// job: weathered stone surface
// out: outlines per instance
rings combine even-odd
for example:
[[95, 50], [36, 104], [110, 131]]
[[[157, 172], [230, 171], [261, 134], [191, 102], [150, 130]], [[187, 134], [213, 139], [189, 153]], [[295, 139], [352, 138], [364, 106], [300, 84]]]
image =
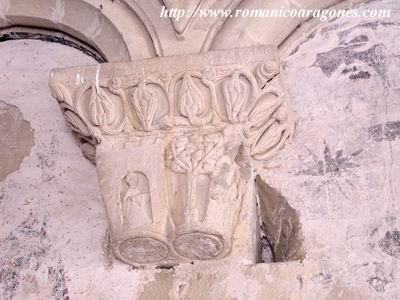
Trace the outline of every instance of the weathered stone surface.
[[[201, 261], [222, 258], [230, 254], [232, 247], [249, 249], [234, 254], [253, 262], [257, 261], [259, 232], [253, 229], [258, 225], [252, 168], [276, 154], [293, 133], [294, 127], [289, 101], [280, 82], [276, 48], [272, 46], [255, 47], [211, 52], [205, 54], [168, 57], [137, 61], [130, 64], [110, 64], [53, 71], [50, 78], [50, 86], [64, 113], [67, 121], [78, 139], [92, 144], [96, 149], [96, 167], [111, 229], [111, 245], [117, 257], [130, 264], [167, 266], [187, 261]], [[279, 258], [294, 257], [293, 253], [283, 254], [289, 248], [281, 245], [288, 241], [279, 240]], [[233, 246], [233, 236], [240, 223], [248, 228], [237, 234]]]
[[7, 176], [9, 174], [19, 169], [20, 165], [25, 157], [29, 155], [31, 148], [34, 143], [33, 131], [28, 122], [24, 120], [22, 115], [17, 107], [9, 105], [2, 101], [0, 101], [0, 178], [0, 182], [4, 180]]
[[[1, 0], [0, 5], [0, 28], [6, 28], [14, 25], [31, 27], [26, 32], [30, 32], [35, 28], [45, 28], [62, 31], [94, 47], [110, 62], [127, 61], [150, 57], [175, 55], [205, 52], [210, 50], [239, 48], [265, 44], [280, 45], [289, 35], [305, 22], [306, 18], [287, 18], [249, 17], [251, 9], [263, 11], [285, 9], [304, 9], [325, 8], [342, 2], [349, 7], [365, 0], [301, 0], [291, 1], [273, 0], [269, 1], [259, 0], [246, 1], [240, 0], [225, 0], [211, 1], [189, 0], [166, 0], [154, 1], [132, 0], [111, 1], [93, 0], [72, 0], [68, 1], [44, 0], [38, 0], [34, 3], [21, 0]], [[172, 12], [180, 9], [188, 9], [177, 13]], [[233, 17], [240, 10], [239, 17]], [[205, 13], [199, 14], [200, 9]], [[267, 27], [266, 31], [259, 30]]]
[[[7, 258], [7, 293], [12, 292], [15, 299], [45, 299], [67, 295], [72, 298], [107, 299], [157, 298], [190, 299], [398, 299], [400, 294], [396, 236], [399, 229], [399, 141], [396, 128], [399, 114], [399, 71], [398, 0], [368, 1], [364, 8], [392, 8], [393, 16], [386, 20], [337, 20], [318, 25], [314, 32], [300, 31], [300, 37], [282, 57], [284, 78], [298, 116], [296, 133], [291, 144], [262, 171], [262, 178], [285, 198], [290, 206], [298, 211], [303, 231], [307, 257], [301, 262], [248, 265], [249, 261], [230, 259], [221, 262], [184, 264], [169, 270], [142, 270], [129, 267], [110, 256], [109, 239], [104, 237], [106, 219], [98, 190], [90, 188], [96, 184], [94, 168], [81, 155], [63, 122], [61, 114], [45, 88], [49, 69], [64, 64], [58, 54], [70, 63], [84, 64], [85, 60], [76, 53], [65, 52], [60, 48], [27, 45], [32, 52], [21, 54], [15, 46], [10, 48], [0, 45], [1, 59], [5, 61], [0, 98], [18, 107], [35, 130], [36, 145], [19, 170], [9, 175], [0, 185], [0, 209], [2, 216], [0, 229], [1, 257]], [[258, 40], [264, 27], [267, 36], [276, 35], [281, 39], [286, 35], [270, 30], [255, 21], [255, 31], [248, 26], [242, 36], [235, 29], [232, 38], [249, 43]], [[26, 238], [31, 233], [21, 233], [21, 224], [33, 223], [28, 217], [31, 210], [40, 232], [45, 219], [46, 238]], [[20, 251], [15, 251], [14, 245], [26, 256], [38, 252], [36, 259], [31, 258], [32, 266], [40, 265], [38, 270], [25, 263], [18, 269]], [[51, 107], [25, 106], [32, 98]], [[51, 246], [41, 258], [38, 249], [45, 248], [49, 240]], [[43, 59], [39, 64], [39, 52], [44, 50]], [[2, 297], [6, 296], [5, 287], [1, 286]], [[136, 38], [133, 33], [129, 38], [133, 44]], [[108, 2], [108, 8], [118, 1]], [[257, 1], [245, 1], [246, 6]], [[103, 240], [104, 251], [98, 243]], [[20, 64], [22, 57], [30, 57]], [[341, 41], [344, 36], [350, 40]]]
[[379, 242], [379, 246], [382, 250], [384, 252], [393, 257], [400, 259], [400, 232], [399, 232], [396, 227], [393, 231], [390, 231], [386, 232], [385, 237], [380, 240]]

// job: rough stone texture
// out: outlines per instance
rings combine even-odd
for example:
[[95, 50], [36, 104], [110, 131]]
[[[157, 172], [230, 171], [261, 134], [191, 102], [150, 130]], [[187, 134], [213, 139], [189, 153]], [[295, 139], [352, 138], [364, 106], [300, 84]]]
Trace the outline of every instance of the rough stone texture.
[[[302, 8], [307, 9], [328, 7], [340, 3], [344, 3], [349, 7], [363, 0], [298, 0], [294, 1], [270, 0], [253, 0], [249, 1], [239, 0], [150, 0], [113, 0], [109, 1], [99, 0], [36, 0], [35, 2], [22, 0], [0, 0], [0, 28], [6, 28], [12, 26], [27, 26], [26, 32], [31, 32], [38, 28], [46, 28], [64, 32], [94, 47], [110, 62], [127, 61], [150, 57], [204, 52], [210, 49], [230, 49], [238, 47], [247, 47], [264, 44], [280, 45], [287, 37], [291, 33], [306, 20], [302, 18], [263, 18], [230, 17], [227, 13], [206, 17], [193, 12], [200, 8], [206, 10], [216, 10], [255, 9], [270, 10], [283, 8], [292, 9]], [[168, 10], [179, 9], [191, 9], [178, 17], [164, 12], [164, 17], [160, 17], [164, 5]], [[260, 28], [269, 28], [261, 32]]]
[[[113, 250], [116, 257], [135, 266], [150, 265], [162, 266], [194, 261], [221, 259], [229, 255], [257, 262], [259, 233], [253, 168], [278, 152], [293, 133], [294, 125], [291, 110], [280, 80], [276, 46], [259, 46], [255, 47], [150, 59], [129, 63], [52, 70], [50, 78], [50, 87], [74, 133], [79, 139], [93, 144], [96, 148], [96, 168], [109, 222]], [[294, 257], [286, 246], [287, 239], [280, 239], [281, 231], [291, 231], [292, 221], [288, 218], [294, 214], [285, 209], [283, 227], [274, 214], [268, 223], [277, 227], [267, 231], [275, 233], [274, 245], [279, 243], [279, 257], [283, 260]], [[280, 211], [284, 204], [275, 197], [274, 204], [266, 205]], [[294, 226], [300, 227], [298, 220]]]
[[[11, 47], [5, 55], [5, 46], [0, 45], [1, 61], [13, 60], [13, 67], [7, 66], [0, 76], [10, 78], [7, 82], [18, 82], [17, 87], [7, 84], [2, 87], [0, 97], [17, 106], [35, 131], [35, 145], [19, 171], [9, 175], [0, 185], [0, 209], [2, 216], [0, 231], [0, 256], [8, 261], [0, 267], [9, 271], [0, 271], [0, 289], [2, 297], [13, 295], [15, 299], [47, 299], [55, 296], [74, 299], [113, 299], [117, 294], [119, 299], [197, 299], [398, 299], [400, 294], [398, 246], [399, 217], [399, 163], [398, 104], [400, 83], [399, 64], [399, 2], [395, 0], [368, 1], [367, 7], [393, 7], [393, 17], [387, 20], [338, 20], [321, 25], [295, 42], [287, 54], [283, 54], [285, 82], [298, 115], [297, 132], [291, 144], [275, 159], [270, 162], [263, 178], [298, 211], [304, 234], [307, 256], [303, 262], [248, 265], [242, 262], [185, 265], [169, 270], [147, 270], [133, 269], [113, 259], [109, 252], [104, 211], [96, 186], [94, 167], [82, 157], [63, 121], [56, 104], [46, 89], [48, 68], [85, 62], [76, 51], [72, 63], [61, 46], [45, 46], [29, 42], [31, 52], [43, 51], [41, 60], [25, 53], [23, 63], [17, 59], [16, 46]], [[37, 112], [31, 107], [24, 108], [27, 98], [52, 105], [52, 109], [44, 109]], [[38, 152], [45, 153], [47, 159], [39, 159]], [[30, 88], [29, 83], [40, 78], [41, 82], [35, 82]], [[33, 95], [40, 85], [41, 92]], [[59, 129], [52, 129], [61, 125], [65, 132]], [[98, 246], [102, 239], [103, 250]]]
[[[272, 257], [274, 262], [283, 262], [301, 260], [305, 259], [304, 239], [302, 233], [298, 212], [292, 208], [281, 194], [266, 183], [262, 181], [261, 177], [257, 175], [256, 182], [258, 195], [259, 213], [261, 221], [261, 232], [265, 237], [266, 245], [261, 244], [261, 255], [268, 254], [268, 250], [265, 250], [265, 246], [269, 246]], [[266, 260], [262, 257], [262, 262], [271, 262], [267, 256]]]
[[17, 107], [9, 105], [1, 101], [0, 102], [0, 150], [1, 148], [0, 157], [0, 182], [4, 180], [7, 175], [18, 169], [24, 158], [28, 155], [33, 144], [33, 132], [28, 122], [25, 121]]

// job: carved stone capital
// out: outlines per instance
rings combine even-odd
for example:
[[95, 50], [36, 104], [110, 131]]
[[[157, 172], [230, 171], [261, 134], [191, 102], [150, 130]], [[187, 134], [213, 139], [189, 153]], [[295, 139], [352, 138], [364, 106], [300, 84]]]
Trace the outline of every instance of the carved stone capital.
[[276, 49], [270, 45], [250, 48], [236, 49], [181, 56], [156, 58], [129, 63], [109, 64], [53, 71], [50, 80], [50, 86], [62, 109], [66, 119], [77, 137], [86, 156], [96, 163], [100, 185], [108, 216], [114, 253], [122, 260], [133, 265], [170, 265], [185, 261], [217, 259], [226, 256], [232, 249], [233, 237], [241, 223], [244, 231], [257, 223], [256, 203], [251, 168], [255, 162], [266, 159], [275, 154], [293, 133], [294, 125], [290, 107], [279, 77], [279, 65]]

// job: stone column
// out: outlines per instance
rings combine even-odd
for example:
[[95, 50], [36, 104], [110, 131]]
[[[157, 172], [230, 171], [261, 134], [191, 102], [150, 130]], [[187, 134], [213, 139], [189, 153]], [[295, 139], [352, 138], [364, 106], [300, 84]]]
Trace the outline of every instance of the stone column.
[[200, 54], [156, 58], [128, 63], [117, 63], [52, 71], [50, 82], [54, 97], [58, 100], [67, 121], [81, 145], [84, 154], [96, 164], [99, 182], [109, 222], [113, 251], [118, 258], [132, 265], [149, 265], [168, 266], [187, 261], [210, 260], [233, 256], [253, 262], [257, 259], [259, 228], [254, 182], [254, 168], [277, 152], [293, 132], [294, 127], [288, 102], [279, 78], [279, 65], [276, 50], [272, 45], [211, 52]]

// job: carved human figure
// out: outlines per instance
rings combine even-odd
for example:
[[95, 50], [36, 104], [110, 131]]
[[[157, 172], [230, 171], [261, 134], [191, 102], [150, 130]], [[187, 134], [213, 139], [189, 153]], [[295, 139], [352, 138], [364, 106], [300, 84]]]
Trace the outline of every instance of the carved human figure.
[[140, 174], [133, 172], [129, 172], [125, 178], [125, 182], [127, 186], [127, 190], [123, 194], [121, 198], [122, 202], [123, 218], [123, 223], [128, 225], [132, 227], [136, 227], [147, 224], [152, 222], [152, 218], [151, 203], [150, 196], [148, 192], [142, 192], [140, 189]]
[[215, 220], [225, 220], [228, 222], [235, 222], [237, 214], [240, 209], [241, 202], [239, 198], [238, 183], [238, 169], [233, 166], [233, 162], [226, 156], [221, 156], [216, 163], [216, 169], [219, 171], [212, 175], [210, 190], [210, 196], [206, 214], [205, 221], [209, 223], [215, 222]]

